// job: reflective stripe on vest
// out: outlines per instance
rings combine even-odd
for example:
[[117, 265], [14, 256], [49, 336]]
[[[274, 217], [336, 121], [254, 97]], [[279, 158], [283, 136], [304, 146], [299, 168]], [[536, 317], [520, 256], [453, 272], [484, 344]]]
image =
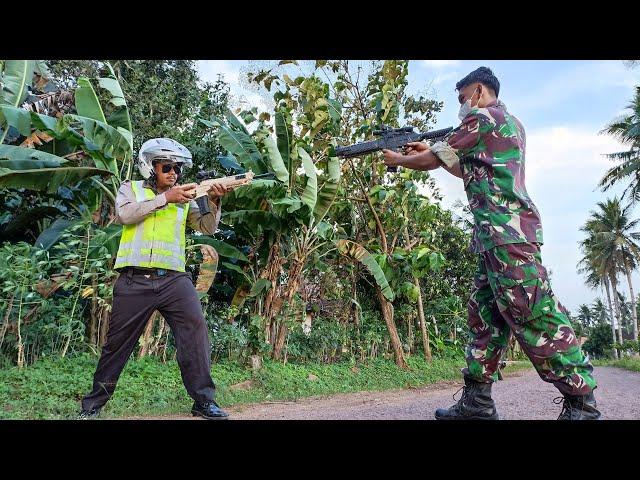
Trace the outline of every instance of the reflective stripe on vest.
[[[165, 207], [150, 214], [140, 223], [128, 225], [124, 225], [114, 269], [128, 266], [134, 266], [152, 268], [161, 268], [183, 272], [185, 271], [185, 230], [189, 204], [181, 204], [169, 203]], [[143, 181], [136, 181], [131, 183], [137, 202], [153, 199], [155, 195], [151, 189], [143, 187]]]

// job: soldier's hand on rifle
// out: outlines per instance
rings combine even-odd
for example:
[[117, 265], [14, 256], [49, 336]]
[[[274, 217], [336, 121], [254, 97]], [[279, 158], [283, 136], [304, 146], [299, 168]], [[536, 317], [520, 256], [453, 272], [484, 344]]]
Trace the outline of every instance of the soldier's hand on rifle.
[[406, 144], [404, 151], [405, 155], [416, 155], [425, 151], [429, 149], [429, 145], [423, 142], [411, 142]]
[[193, 199], [193, 195], [195, 192], [195, 187], [198, 185], [194, 183], [182, 185], [177, 185], [164, 192], [166, 199], [167, 203], [178, 203], [182, 204], [187, 203]]
[[207, 192], [210, 199], [214, 201], [223, 196], [232, 190], [232, 187], [228, 187], [223, 185], [217, 184], [213, 184]]
[[404, 156], [400, 153], [387, 149], [383, 149], [382, 151], [384, 155], [384, 162], [386, 166], [391, 167], [396, 167], [402, 165], [398, 162], [400, 162], [403, 157]]

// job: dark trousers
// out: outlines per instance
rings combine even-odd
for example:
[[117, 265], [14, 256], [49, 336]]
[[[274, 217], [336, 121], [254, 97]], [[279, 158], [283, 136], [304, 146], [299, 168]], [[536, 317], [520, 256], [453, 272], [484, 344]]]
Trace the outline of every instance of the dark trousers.
[[177, 359], [183, 382], [189, 395], [197, 402], [213, 401], [215, 394], [215, 386], [210, 373], [211, 360], [210, 355], [210, 344], [206, 324], [198, 296], [188, 273], [168, 271], [165, 276], [146, 275], [129, 271], [121, 274], [114, 285], [112, 311], [107, 336], [94, 377], [92, 391], [82, 399], [82, 409], [89, 410], [102, 407], [109, 399], [115, 390], [118, 379], [152, 313], [156, 310], [165, 318], [174, 335], [177, 351]]

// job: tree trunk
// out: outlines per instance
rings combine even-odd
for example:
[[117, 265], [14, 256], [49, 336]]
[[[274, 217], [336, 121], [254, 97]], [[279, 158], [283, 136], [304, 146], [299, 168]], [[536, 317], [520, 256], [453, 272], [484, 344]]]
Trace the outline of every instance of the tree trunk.
[[[609, 281], [606, 277], [604, 281], [609, 309], [610, 318], [611, 320], [612, 337], [614, 344], [616, 341], [615, 319], [613, 309], [610, 292]], [[614, 347], [613, 351], [615, 359], [618, 359], [618, 352]]]
[[618, 294], [617, 289], [617, 282], [614, 276], [611, 277], [612, 289], [613, 290], [612, 294], [614, 302], [614, 306], [616, 311], [616, 315], [618, 336], [618, 343], [622, 344], [623, 340], [622, 333], [622, 315], [621, 308], [619, 304]]
[[632, 316], [633, 328], [633, 340], [638, 342], [638, 327], [636, 307], [636, 301], [632, 284], [631, 275], [628, 265], [627, 261], [625, 259], [625, 271], [627, 278], [630, 294], [630, 299]]
[[432, 361], [432, 354], [430, 348], [428, 331], [426, 327], [425, 317], [424, 316], [423, 303], [421, 290], [419, 280], [418, 278], [414, 278], [414, 283], [418, 289], [418, 315], [420, 327], [422, 332], [422, 336], [424, 355], [427, 361]]
[[153, 339], [152, 335], [155, 322], [156, 318], [158, 314], [157, 311], [154, 311], [146, 325], [145, 329], [142, 336], [142, 345], [138, 354], [138, 358], [142, 358], [147, 355]]
[[93, 277], [92, 284], [93, 292], [91, 302], [90, 316], [89, 321], [87, 325], [87, 337], [89, 341], [90, 345], [97, 345], [98, 329], [98, 318], [99, 308], [98, 304], [96, 290], [97, 292], [97, 282], [95, 277]]
[[278, 279], [282, 266], [285, 260], [280, 254], [280, 248], [279, 237], [277, 237], [269, 252], [269, 256], [266, 265], [259, 277], [267, 279], [271, 282], [271, 287], [265, 297], [263, 312], [263, 317], [265, 320], [264, 329], [265, 341], [270, 344], [273, 336], [272, 331], [273, 326], [272, 323], [274, 316], [272, 313], [273, 310], [278, 310], [281, 306], [277, 305], [277, 299], [276, 294], [278, 290]]
[[[305, 260], [303, 259], [296, 259], [293, 264], [290, 270], [285, 297], [289, 310], [292, 306], [292, 300], [297, 290], [301, 278]], [[278, 331], [277, 336], [272, 355], [273, 359], [279, 360], [286, 340], [288, 328], [287, 323], [285, 318], [281, 318], [280, 325]], [[282, 308], [283, 302], [280, 302], [277, 310], [272, 313], [272, 318], [276, 318], [280, 313]]]
[[14, 298], [14, 294], [12, 294], [9, 300], [7, 309], [3, 320], [3, 324], [0, 331], [0, 347], [2, 346], [6, 332], [9, 326], [9, 320], [11, 312], [13, 308]]
[[377, 284], [375, 286], [381, 307], [382, 313], [390, 335], [391, 344], [394, 351], [395, 363], [401, 368], [408, 370], [408, 366], [404, 354], [401, 343], [393, 317], [393, 307], [392, 303], [388, 301]]
[[99, 335], [99, 347], [102, 348], [105, 344], [108, 331], [110, 314], [105, 314], [107, 313], [104, 308], [101, 312], [100, 337]]
[[21, 322], [22, 308], [24, 296], [24, 284], [23, 284], [21, 292], [19, 308], [18, 312], [17, 325], [18, 349], [17, 364], [18, 368], [23, 368], [25, 363], [24, 346], [22, 341], [21, 330]]
[[166, 326], [166, 320], [160, 315], [159, 327], [154, 339], [152, 341], [152, 347], [150, 348], [149, 355], [157, 355], [159, 351], [160, 342], [162, 341], [162, 337], [164, 333], [164, 330]]

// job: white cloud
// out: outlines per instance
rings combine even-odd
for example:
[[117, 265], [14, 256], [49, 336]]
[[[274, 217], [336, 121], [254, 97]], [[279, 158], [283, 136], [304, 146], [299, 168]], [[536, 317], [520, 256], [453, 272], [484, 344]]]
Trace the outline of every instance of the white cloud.
[[213, 82], [217, 80], [219, 74], [224, 75], [224, 81], [228, 83], [230, 88], [230, 92], [229, 105], [232, 110], [238, 107], [245, 108], [257, 107], [259, 111], [267, 111], [271, 109], [272, 105], [269, 98], [243, 86], [241, 80], [241, 70], [240, 65], [236, 65], [229, 61], [223, 60], [204, 60], [197, 62], [197, 66], [201, 79], [205, 81]]
[[584, 96], [587, 103], [591, 96], [605, 94], [608, 89], [618, 87], [632, 88], [638, 83], [638, 74], [624, 67], [621, 61], [604, 60], [585, 63], [566, 63], [570, 68], [564, 70], [540, 83], [540, 87], [533, 91], [528, 90], [520, 92], [515, 85], [509, 88], [509, 106], [512, 111], [521, 111], [553, 108], [554, 104], [578, 96]]
[[215, 82], [219, 73], [224, 75], [224, 79], [227, 83], [236, 85], [239, 84], [239, 68], [233, 65], [229, 61], [223, 60], [201, 60], [197, 62], [197, 68], [203, 81]]
[[438, 74], [436, 75], [433, 81], [434, 86], [442, 84], [450, 81], [451, 80], [458, 80], [462, 77], [461, 76], [457, 71], [451, 71], [446, 73]]
[[424, 67], [431, 68], [440, 69], [444, 68], [457, 66], [461, 64], [461, 60], [421, 60]]

